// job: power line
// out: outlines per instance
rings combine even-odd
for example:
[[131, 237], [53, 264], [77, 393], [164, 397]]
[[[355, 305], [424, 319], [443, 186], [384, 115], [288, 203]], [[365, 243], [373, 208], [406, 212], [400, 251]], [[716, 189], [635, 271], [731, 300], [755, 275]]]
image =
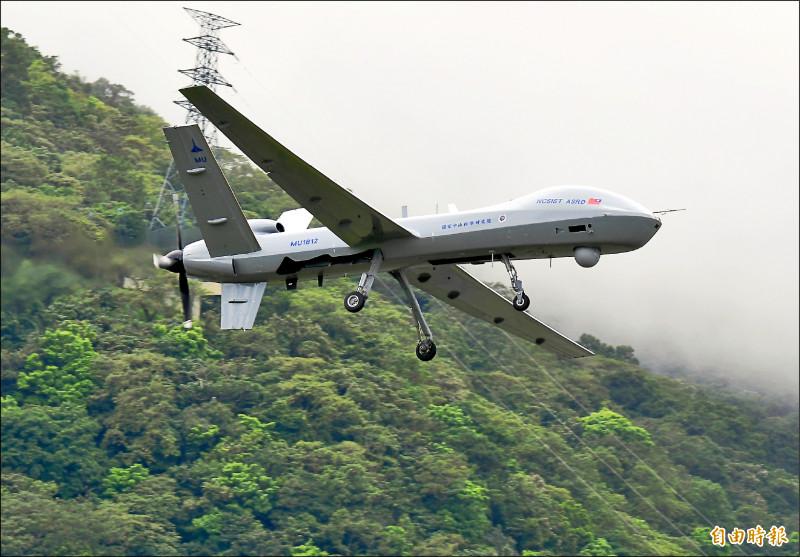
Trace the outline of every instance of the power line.
[[[657, 555], [659, 550], [644, 536], [642, 532], [617, 509], [601, 495], [571, 466], [540, 437], [536, 433], [532, 425], [526, 428], [540, 444], [570, 471], [574, 474], [576, 478], [617, 515], [623, 523], [628, 526], [653, 550], [653, 554]], [[498, 404], [511, 414], [522, 420], [521, 416], [513, 411], [482, 381], [450, 350], [444, 346], [444, 350], [487, 391]], [[523, 420], [522, 425], [526, 425]]]
[[[702, 555], [706, 555], [699, 546], [665, 515], [646, 498], [604, 459], [599, 455], [579, 436], [547, 405], [543, 402], [521, 381], [514, 374], [508, 374], [513, 378], [543, 407], [568, 431], [596, 458], [601, 462], [616, 476], [634, 493], [640, 498], [667, 523], [694, 546]], [[456, 322], [462, 329], [480, 347], [503, 369], [508, 370], [491, 351], [486, 350], [480, 340], [465, 326], [456, 320]], [[448, 316], [453, 317], [449, 310], [443, 303], [436, 299], [440, 307]], [[475, 377], [471, 370], [465, 367], [468, 372]]]
[[[576, 471], [541, 438], [534, 432], [533, 427], [526, 428], [541, 445], [566, 467], [584, 485], [619, 517], [623, 524], [629, 527], [653, 550], [654, 554], [658, 554], [657, 549], [636, 527], [634, 523], [625, 518], [626, 517], [601, 495]], [[521, 419], [519, 415], [511, 410], [480, 378], [450, 350], [445, 347], [450, 356], [488, 392], [497, 402], [501, 406], [507, 411]], [[539, 400], [533, 393], [528, 390], [529, 394], [569, 431], [586, 447], [585, 443], [567, 426], [562, 422], [550, 408]], [[455, 320], [464, 331], [471, 336], [474, 341], [489, 354], [501, 368], [508, 370], [492, 353], [484, 348], [482, 343], [461, 323]], [[594, 456], [603, 463], [624, 482], [629, 485], [612, 467], [587, 446]], [[380, 283], [402, 304], [406, 305], [398, 295], [379, 278]], [[434, 299], [448, 316], [452, 317], [451, 313], [439, 300]], [[691, 539], [687, 537], [702, 555], [706, 555]], [[649, 503], [646, 499], [633, 488], [629, 486], [642, 499]], [[675, 527], [685, 537], [679, 528]], [[660, 514], [660, 510], [654, 509]]]
[[[295, 115], [286, 106], [275, 93], [260, 80], [238, 56], [234, 55], [234, 59], [238, 62], [240, 67], [250, 76], [255, 84], [271, 98], [273, 105], [278, 107], [290, 120], [293, 126], [300, 131], [311, 144], [324, 156], [324, 160], [333, 167], [343, 178], [347, 180], [349, 185], [348, 190], [352, 187], [364, 191], [364, 188], [360, 188], [358, 183], [338, 161], [339, 157], [333, 155], [329, 149], [323, 144], [318, 141], [314, 134], [310, 133]], [[237, 91], [239, 97], [246, 106], [253, 108], [241, 92]], [[350, 132], [350, 136], [356, 137], [356, 135], [346, 121], [344, 124]], [[290, 72], [292, 69], [283, 64], [280, 64]], [[273, 62], [280, 63], [280, 59], [272, 59]], [[336, 176], [330, 176], [337, 182]]]
[[[661, 476], [654, 470], [625, 443], [615, 434], [611, 433], [610, 437], [616, 441], [636, 459], [641, 464], [693, 510], [699, 516], [712, 528], [715, 526], [704, 514], [685, 498]], [[591, 413], [577, 398], [558, 381], [529, 353], [523, 349], [515, 339], [505, 331], [501, 331], [506, 337], [518, 350], [526, 355], [531, 361], [535, 365], [554, 383], [576, 403], [587, 415]], [[748, 555], [737, 545], [737, 549], [744, 555]], [[526, 390], [528, 390], [526, 386], [520, 382]], [[512, 374], [512, 377], [517, 377]]]

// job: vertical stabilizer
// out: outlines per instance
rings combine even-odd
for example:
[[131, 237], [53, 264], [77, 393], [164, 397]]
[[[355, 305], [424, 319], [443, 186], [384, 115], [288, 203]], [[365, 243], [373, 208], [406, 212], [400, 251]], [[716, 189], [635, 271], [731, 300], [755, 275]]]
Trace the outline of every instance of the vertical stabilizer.
[[196, 124], [170, 127], [163, 129], [175, 162], [209, 253], [213, 257], [242, 254], [258, 251], [260, 246], [242, 211], [238, 202], [201, 131]]
[[258, 283], [226, 283], [222, 285], [221, 304], [221, 329], [252, 329], [265, 290], [266, 282]]

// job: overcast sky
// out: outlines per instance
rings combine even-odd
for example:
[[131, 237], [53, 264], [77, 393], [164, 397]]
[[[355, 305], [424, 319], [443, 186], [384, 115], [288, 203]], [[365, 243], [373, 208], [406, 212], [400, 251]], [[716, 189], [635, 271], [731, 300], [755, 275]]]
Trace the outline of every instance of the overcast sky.
[[[453, 203], [466, 210], [518, 197], [554, 185], [580, 184], [614, 190], [654, 210], [688, 209], [663, 216], [664, 227], [646, 247], [634, 252], [604, 257], [595, 268], [583, 269], [570, 259], [518, 263], [534, 314], [575, 339], [586, 331], [613, 345], [630, 344], [644, 363], [656, 368], [667, 363], [743, 376], [767, 388], [798, 391], [798, 105], [798, 2], [470, 3], [32, 2], [2, 2], [2, 25], [20, 33], [44, 54], [59, 56], [63, 70], [93, 81], [102, 76], [135, 92], [135, 103], [151, 107], [171, 124], [183, 124], [186, 112], [172, 102], [191, 81], [176, 70], [194, 68], [196, 48], [180, 39], [198, 36], [201, 29], [182, 7], [211, 12], [242, 24], [219, 32], [236, 57], [220, 55], [219, 71], [236, 89], [221, 87], [218, 92], [253, 121], [319, 170], [393, 218], [407, 204], [412, 215], [431, 213]], [[484, 280], [509, 282], [501, 265], [470, 268]]]

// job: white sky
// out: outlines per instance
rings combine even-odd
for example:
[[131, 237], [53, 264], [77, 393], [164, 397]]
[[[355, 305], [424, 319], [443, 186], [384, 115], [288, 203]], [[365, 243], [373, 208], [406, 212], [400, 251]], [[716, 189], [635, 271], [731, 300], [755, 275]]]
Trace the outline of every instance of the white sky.
[[[495, 3], [107, 2], [3, 2], [2, 25], [20, 33], [44, 54], [59, 56], [63, 70], [93, 81], [102, 76], [135, 92], [135, 103], [151, 107], [171, 124], [184, 123], [185, 111], [172, 103], [190, 80], [176, 71], [194, 67], [196, 48], [180, 40], [201, 34], [199, 26], [181, 7], [216, 13], [243, 25], [221, 30], [220, 37], [238, 56], [220, 56], [219, 71], [236, 89], [218, 88], [223, 97], [301, 157], [393, 218], [407, 204], [412, 215], [431, 213], [454, 202], [463, 210], [493, 204], [557, 184], [593, 185], [629, 196], [652, 210], [687, 208], [663, 217], [664, 227], [648, 245], [636, 252], [605, 257], [592, 269], [582, 269], [572, 260], [520, 262], [517, 266], [538, 316], [574, 339], [585, 331], [612, 345], [631, 344], [644, 363], [656, 367], [666, 362], [744, 376], [766, 388], [798, 391], [798, 121], [799, 119], [798, 2]], [[508, 282], [502, 266], [470, 268], [484, 280]]]

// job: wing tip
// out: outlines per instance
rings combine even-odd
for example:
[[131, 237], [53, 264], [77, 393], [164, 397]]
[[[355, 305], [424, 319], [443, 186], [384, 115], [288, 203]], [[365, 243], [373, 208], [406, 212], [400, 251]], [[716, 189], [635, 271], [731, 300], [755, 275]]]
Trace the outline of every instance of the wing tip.
[[205, 85], [189, 85], [191, 86], [184, 87], [179, 89], [180, 92], [183, 93], [187, 91], [202, 90], [206, 89], [211, 90]]

